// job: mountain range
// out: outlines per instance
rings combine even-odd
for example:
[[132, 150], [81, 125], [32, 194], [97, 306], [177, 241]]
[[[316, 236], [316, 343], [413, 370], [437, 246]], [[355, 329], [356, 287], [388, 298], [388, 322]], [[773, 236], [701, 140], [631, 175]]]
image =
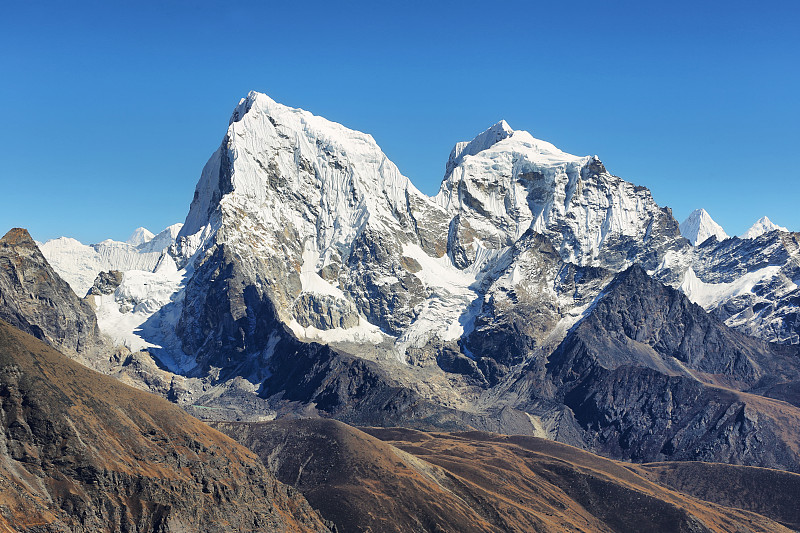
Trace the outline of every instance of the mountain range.
[[[272, 419], [331, 418], [364, 428], [397, 426], [432, 432], [493, 432], [554, 440], [616, 460], [650, 463], [660, 461], [705, 461], [800, 472], [800, 240], [800, 236], [763, 219], [741, 237], [730, 237], [701, 209], [679, 225], [669, 208], [657, 205], [649, 190], [611, 174], [597, 156], [573, 156], [502, 121], [451, 150], [439, 192], [431, 198], [418, 190], [384, 154], [372, 137], [252, 92], [235, 108], [221, 144], [204, 167], [185, 220], [155, 235], [141, 227], [124, 243], [107, 240], [90, 246], [66, 237], [36, 244], [24, 230], [12, 230], [0, 242], [0, 318], [101, 373], [163, 397], [254, 447], [249, 433]], [[402, 448], [416, 455], [416, 433], [401, 433]]]
[[[155, 237], [136, 231], [129, 244], [110, 241], [87, 247], [62, 238], [41, 245], [46, 259], [95, 310], [100, 330], [135, 353], [143, 349], [171, 384], [169, 395], [180, 405], [224, 408], [233, 418], [260, 419], [309, 410], [373, 424], [374, 402], [399, 403], [399, 422], [413, 406], [424, 405], [426, 424], [544, 435], [582, 446], [596, 446], [586, 434], [593, 421], [579, 421], [563, 400], [567, 376], [555, 371], [557, 356], [597, 319], [604, 301], [618, 297], [613, 289], [632, 282], [643, 296], [676, 289], [648, 305], [670, 317], [669, 328], [636, 331], [603, 323], [602, 339], [627, 339], [625, 365], [654, 371], [671, 380], [682, 377], [705, 388], [721, 384], [744, 393], [794, 388], [800, 269], [797, 234], [774, 229], [749, 238], [724, 239], [707, 213], [692, 214], [683, 229], [693, 226], [695, 245], [685, 239], [670, 210], [656, 204], [648, 190], [611, 175], [596, 156], [575, 157], [502, 121], [451, 151], [439, 193], [429, 198], [413, 186], [369, 136], [253, 92], [243, 99], [234, 111], [221, 145], [204, 167], [184, 224], [172, 226]], [[728, 344], [698, 359], [688, 354], [707, 351], [708, 340], [674, 321], [709, 322], [699, 328], [753, 344], [745, 356]], [[86, 278], [97, 276], [87, 294]], [[659, 353], [643, 355], [640, 345]], [[772, 353], [786, 354], [775, 365]], [[773, 375], [771, 365], [786, 371]]]

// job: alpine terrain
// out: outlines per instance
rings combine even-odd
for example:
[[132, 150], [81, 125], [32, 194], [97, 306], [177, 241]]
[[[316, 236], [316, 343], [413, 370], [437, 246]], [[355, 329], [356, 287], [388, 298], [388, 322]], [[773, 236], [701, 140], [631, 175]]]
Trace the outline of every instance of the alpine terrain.
[[[70, 316], [81, 316], [59, 333], [54, 322], [36, 331], [22, 318], [38, 283], [14, 266], [0, 288], [19, 325], [40, 338], [59, 341], [94, 368], [161, 395], [203, 419], [255, 422], [288, 417], [326, 417], [361, 426], [395, 426], [442, 431], [474, 430], [548, 438], [620, 460], [641, 462], [698, 460], [800, 471], [800, 235], [761, 221], [743, 237], [730, 237], [701, 209], [679, 226], [670, 209], [657, 204], [648, 189], [612, 175], [597, 156], [573, 156], [502, 121], [451, 150], [439, 192], [431, 197], [420, 192], [383, 153], [372, 137], [252, 92], [236, 106], [221, 144], [202, 170], [185, 221], [154, 235], [140, 227], [126, 243], [108, 241], [88, 246], [63, 237], [40, 245], [5, 254], [0, 260], [14, 264], [14, 253], [45, 264], [71, 285]], [[114, 348], [93, 350], [69, 340], [97, 327], [96, 342]]]

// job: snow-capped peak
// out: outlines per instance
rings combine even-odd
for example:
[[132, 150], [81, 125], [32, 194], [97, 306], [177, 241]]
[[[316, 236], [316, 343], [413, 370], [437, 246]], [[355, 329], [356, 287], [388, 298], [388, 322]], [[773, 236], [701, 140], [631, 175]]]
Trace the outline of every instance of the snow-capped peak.
[[136, 246], [143, 244], [150, 241], [155, 235], [144, 227], [139, 227], [133, 232], [126, 242], [131, 245]]
[[705, 209], [696, 209], [679, 225], [681, 235], [690, 241], [695, 246], [701, 244], [713, 235], [720, 241], [730, 238], [722, 227], [714, 221]]
[[758, 237], [763, 234], [776, 230], [786, 232], [790, 231], [787, 228], [776, 225], [766, 216], [760, 218], [760, 219], [743, 234], [741, 236], [742, 239], [753, 239]]
[[478, 135], [471, 141], [464, 141], [456, 143], [451, 152], [446, 167], [446, 176], [463, 160], [466, 155], [474, 155], [511, 136], [515, 132], [505, 120], [501, 120]]
[[410, 205], [436, 207], [431, 200], [418, 191], [381, 150], [371, 135], [356, 131], [303, 110], [281, 105], [262, 93], [250, 92], [235, 109], [222, 145], [208, 162], [198, 183], [186, 222], [180, 234], [181, 239], [196, 235], [210, 236], [228, 220], [237, 229], [228, 233], [232, 237], [242, 234], [238, 227], [244, 217], [264, 228], [266, 233], [261, 244], [272, 253], [282, 248], [282, 231], [273, 232], [272, 228], [288, 228], [296, 233], [298, 242], [312, 239], [324, 262], [329, 255], [345, 253], [366, 225], [391, 231], [398, 223], [410, 229], [413, 217], [407, 213]]

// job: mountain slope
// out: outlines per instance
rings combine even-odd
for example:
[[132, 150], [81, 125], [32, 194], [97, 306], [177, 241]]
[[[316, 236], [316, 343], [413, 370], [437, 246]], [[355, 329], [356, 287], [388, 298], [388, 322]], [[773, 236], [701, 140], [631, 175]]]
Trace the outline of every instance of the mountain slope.
[[164, 400], [129, 387], [75, 363], [38, 340], [0, 321], [0, 473], [4, 511], [0, 520], [8, 527], [36, 527], [49, 531], [247, 531], [257, 529], [276, 531], [324, 531], [328, 530], [304, 500], [274, 480], [247, 451]]
[[50, 266], [26, 230], [14, 227], [0, 241], [0, 318], [20, 329], [75, 357], [79, 357], [84, 360], [101, 346], [100, 333], [94, 312], [86, 302], [76, 297], [68, 285]]
[[547, 378], [557, 389], [555, 396], [572, 410], [590, 449], [608, 456], [635, 461], [698, 460], [754, 465], [800, 471], [800, 436], [791, 429], [800, 419], [800, 408], [748, 393], [776, 383], [791, 384], [800, 380], [800, 355], [796, 347], [774, 346], [732, 330], [691, 302], [683, 294], [650, 278], [636, 265], [615, 277], [586, 319], [579, 323], [547, 360]]
[[[402, 424], [419, 428], [476, 429], [546, 436], [620, 457], [650, 460], [679, 456], [668, 442], [693, 444], [680, 458], [704, 457], [795, 469], [794, 435], [784, 435], [774, 415], [794, 421], [794, 408], [757, 395], [795, 401], [798, 388], [791, 347], [780, 349], [763, 341], [797, 344], [800, 259], [797, 234], [773, 231], [754, 239], [708, 239], [694, 247], [682, 236], [670, 210], [657, 204], [648, 190], [612, 175], [597, 157], [571, 155], [502, 121], [452, 150], [440, 191], [433, 199], [422, 194], [389, 161], [371, 137], [252, 92], [237, 105], [220, 146], [203, 169], [184, 227], [159, 263], [169, 272], [124, 271], [118, 287], [116, 274], [104, 274], [93, 297], [102, 329], [133, 348], [146, 348], [166, 376], [152, 386], [192, 412], [210, 418], [259, 420], [301, 414], [330, 416], [356, 424]], [[608, 284], [633, 265], [640, 265], [631, 294]], [[655, 281], [681, 289], [699, 308]], [[625, 420], [615, 404], [629, 402], [631, 418]], [[657, 398], [667, 396], [648, 414], [647, 398]], [[676, 406], [684, 432], [676, 434]], [[746, 339], [724, 325], [760, 339]], [[650, 427], [660, 428], [657, 435], [645, 438]], [[756, 425], [747, 418], [766, 412]]]
[[[781, 531], [785, 528], [763, 516], [710, 504], [655, 484], [630, 471], [627, 466], [594, 456], [571, 447], [536, 438], [503, 436], [484, 433], [430, 433], [394, 428], [355, 428], [331, 420], [283, 420], [263, 423], [221, 423], [218, 427], [255, 451], [278, 478], [297, 487], [319, 511], [344, 532], [379, 531], [467, 532], [544, 531]], [[707, 480], [708, 494], [724, 493], [724, 485], [714, 478]]]
[[797, 505], [797, 496], [800, 492], [800, 475], [760, 468], [736, 466], [712, 463], [688, 462], [674, 463], [656, 463], [639, 466], [636, 470], [648, 479], [681, 492], [709, 502], [754, 512], [775, 520], [794, 530], [800, 529], [800, 509]]

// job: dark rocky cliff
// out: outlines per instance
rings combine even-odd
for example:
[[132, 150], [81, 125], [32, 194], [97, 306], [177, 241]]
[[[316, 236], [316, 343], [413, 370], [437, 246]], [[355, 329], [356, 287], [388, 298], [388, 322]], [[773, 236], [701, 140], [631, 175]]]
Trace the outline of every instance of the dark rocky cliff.
[[[795, 384], [800, 374], [800, 359], [795, 348], [771, 344], [734, 331], [690, 301], [681, 293], [650, 278], [640, 267], [634, 266], [616, 276], [587, 318], [575, 326], [547, 362], [547, 375], [555, 390], [555, 399], [572, 409], [589, 448], [609, 456], [637, 461], [676, 459], [713, 461], [762, 466], [800, 471], [799, 437], [794, 429], [800, 420], [800, 410], [791, 405], [749, 393], [769, 383]], [[780, 390], [773, 384], [770, 391]]]
[[101, 345], [100, 334], [95, 315], [90, 305], [76, 296], [69, 286], [51, 267], [36, 245], [26, 229], [13, 228], [0, 241], [0, 318], [14, 326], [46, 342], [57, 349], [69, 355], [87, 356]]

